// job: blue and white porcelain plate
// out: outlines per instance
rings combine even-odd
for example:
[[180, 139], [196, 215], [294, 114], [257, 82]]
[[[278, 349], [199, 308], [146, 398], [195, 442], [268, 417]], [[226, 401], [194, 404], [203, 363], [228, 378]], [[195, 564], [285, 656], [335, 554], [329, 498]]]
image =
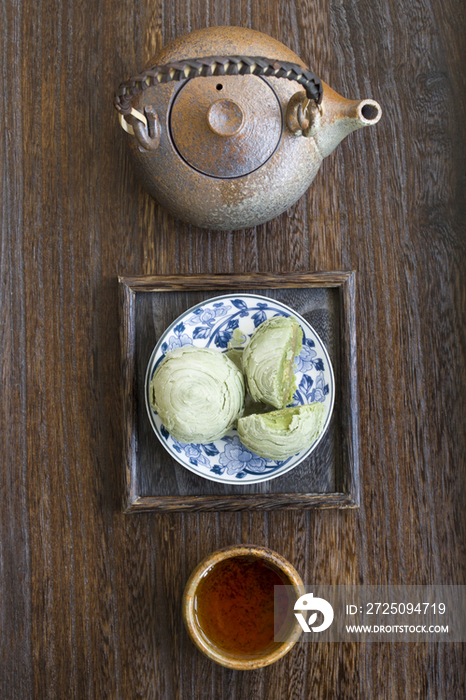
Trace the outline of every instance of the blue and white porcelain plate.
[[[167, 328], [156, 345], [149, 361], [145, 381], [145, 402], [151, 424], [159, 440], [172, 457], [182, 465], [199, 476], [214, 481], [238, 485], [259, 483], [278, 477], [295, 467], [315, 449], [322, 438], [328, 426], [333, 409], [335, 392], [333, 371], [327, 351], [318, 335], [308, 322], [289, 307], [273, 299], [252, 294], [229, 294], [209, 299], [189, 309]], [[318, 401], [325, 405], [327, 412], [324, 428], [319, 438], [311, 447], [284, 461], [276, 461], [259, 457], [245, 448], [240, 441], [235, 428], [221, 439], [209, 444], [181, 444], [168, 433], [157, 414], [151, 407], [149, 395], [150, 384], [155, 370], [168, 352], [185, 345], [216, 349], [220, 352], [227, 352], [232, 345], [241, 348], [262, 322], [276, 315], [296, 317], [303, 331], [303, 345], [301, 354], [295, 359], [296, 389], [292, 405], [307, 404]]]

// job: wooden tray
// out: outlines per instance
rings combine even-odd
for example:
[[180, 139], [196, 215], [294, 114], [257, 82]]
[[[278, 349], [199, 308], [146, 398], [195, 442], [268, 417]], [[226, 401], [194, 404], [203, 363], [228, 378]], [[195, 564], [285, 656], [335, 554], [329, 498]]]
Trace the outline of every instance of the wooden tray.
[[[317, 508], [353, 508], [359, 506], [358, 423], [356, 368], [355, 301], [355, 272], [328, 272], [324, 273], [309, 273], [230, 275], [148, 276], [120, 278], [122, 367], [123, 371], [124, 462], [125, 468], [123, 512], [160, 511], [263, 510]], [[327, 348], [334, 368], [336, 389], [334, 411], [327, 433], [313, 453], [292, 471], [267, 482], [250, 485], [233, 485], [216, 483], [195, 475], [174, 460], [164, 449], [151, 428], [144, 403], [144, 378], [150, 355], [161, 333], [184, 311], [206, 299], [233, 291], [240, 293], [253, 291], [278, 300], [294, 309], [314, 327]]]

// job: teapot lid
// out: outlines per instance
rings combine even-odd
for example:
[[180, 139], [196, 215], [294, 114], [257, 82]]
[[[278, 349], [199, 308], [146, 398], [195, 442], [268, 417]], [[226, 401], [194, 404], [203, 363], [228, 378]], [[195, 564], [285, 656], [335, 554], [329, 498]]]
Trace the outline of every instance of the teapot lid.
[[262, 78], [254, 75], [229, 76], [225, 75], [191, 79], [183, 84], [177, 93], [172, 105], [169, 121], [173, 142], [179, 154], [191, 167], [208, 176], [225, 179], [245, 176], [263, 165], [273, 155], [279, 144], [283, 128], [282, 109], [277, 95], [269, 83]]

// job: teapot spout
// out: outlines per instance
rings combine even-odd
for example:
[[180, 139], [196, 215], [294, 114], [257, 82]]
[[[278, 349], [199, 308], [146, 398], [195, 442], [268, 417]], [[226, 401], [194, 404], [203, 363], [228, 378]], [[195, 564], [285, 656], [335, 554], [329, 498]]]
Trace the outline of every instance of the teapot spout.
[[324, 83], [323, 97], [320, 111], [315, 110], [310, 128], [305, 135], [313, 137], [322, 158], [330, 154], [347, 135], [359, 128], [375, 125], [380, 120], [382, 113], [380, 105], [372, 99], [359, 100], [346, 100]]

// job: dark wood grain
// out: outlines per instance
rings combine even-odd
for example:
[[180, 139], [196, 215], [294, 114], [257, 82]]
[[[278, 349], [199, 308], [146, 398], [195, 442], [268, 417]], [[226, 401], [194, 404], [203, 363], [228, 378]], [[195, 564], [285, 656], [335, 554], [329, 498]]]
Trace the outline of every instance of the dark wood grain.
[[[228, 274], [207, 275], [201, 274], [179, 275], [167, 275], [121, 276], [118, 280], [133, 292], [182, 291], [193, 291], [197, 290], [203, 292], [208, 290], [225, 291], [240, 289], [248, 290], [294, 288], [301, 287], [340, 287], [349, 281], [354, 274], [350, 271], [320, 271], [311, 273], [289, 272], [274, 274], [270, 273]], [[354, 281], [351, 281], [351, 291], [354, 286]]]
[[[250, 673], [238, 673], [212, 665], [195, 650], [183, 627], [180, 610], [183, 587], [195, 563], [216, 548], [244, 541], [267, 545], [291, 560], [307, 583], [466, 583], [465, 481], [466, 477], [466, 139], [465, 4], [459, 0], [421, 0], [404, 4], [388, 0], [288, 0], [155, 1], [7, 0], [2, 6], [2, 76], [0, 304], [1, 389], [0, 546], [0, 698], [7, 700], [117, 699], [198, 700], [210, 699], [385, 700], [456, 700], [464, 697], [466, 658], [463, 644], [301, 644], [274, 666]], [[279, 273], [283, 276], [340, 269], [356, 270], [355, 305], [359, 418], [360, 508], [257, 512], [121, 513], [123, 446], [130, 447], [130, 436], [122, 431], [122, 385], [118, 277]], [[378, 126], [352, 134], [325, 162], [307, 194], [278, 219], [243, 232], [202, 231], [173, 219], [144, 193], [131, 167], [112, 105], [113, 91], [120, 81], [144, 67], [164, 44], [191, 29], [226, 24], [250, 27], [270, 34], [294, 49], [324, 81], [346, 97], [378, 99], [384, 113]]]

